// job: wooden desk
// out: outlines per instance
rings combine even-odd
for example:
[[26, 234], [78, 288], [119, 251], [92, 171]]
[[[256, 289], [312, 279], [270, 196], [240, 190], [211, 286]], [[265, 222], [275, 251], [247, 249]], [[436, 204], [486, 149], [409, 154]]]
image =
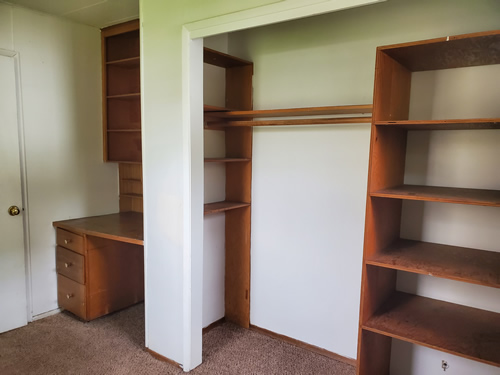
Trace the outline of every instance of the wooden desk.
[[126, 212], [114, 214], [54, 222], [53, 225], [56, 229], [56, 267], [58, 275], [58, 300], [60, 307], [66, 309], [84, 320], [88, 321], [144, 300], [144, 267], [143, 244], [143, 214], [134, 212]]

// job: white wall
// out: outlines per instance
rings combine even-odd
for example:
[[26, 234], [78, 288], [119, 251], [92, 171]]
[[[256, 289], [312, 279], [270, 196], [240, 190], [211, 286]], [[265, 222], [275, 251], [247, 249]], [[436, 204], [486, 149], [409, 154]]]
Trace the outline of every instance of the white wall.
[[[259, 326], [327, 349], [347, 357], [356, 358], [361, 265], [370, 127], [364, 125], [268, 129], [254, 129], [252, 226], [251, 324]], [[476, 1], [430, 1], [392, 0], [382, 4], [230, 34], [228, 50], [254, 62], [254, 109], [372, 103], [375, 48], [380, 45], [500, 28], [500, 2], [492, 0]], [[428, 164], [427, 184], [450, 176], [444, 165], [433, 169], [436, 160], [446, 160], [445, 165], [455, 165], [468, 157], [462, 151], [472, 143], [487, 141], [487, 151], [477, 145], [472, 152], [474, 163], [462, 166], [456, 182], [462, 184], [480, 177], [490, 189], [500, 189], [498, 174], [492, 173], [498, 158], [498, 133], [448, 133], [446, 141], [439, 135], [432, 135], [430, 142], [422, 133], [410, 136], [409, 153], [414, 153], [418, 136], [430, 143], [431, 155]], [[425, 215], [437, 215], [425, 229], [424, 239], [445, 242], [451, 237], [459, 244], [498, 251], [498, 209], [448, 205], [435, 213], [425, 208]], [[475, 305], [475, 300], [482, 308], [497, 310], [500, 299], [497, 291], [443, 280], [414, 276], [419, 280], [406, 282], [405, 276], [399, 278], [398, 288], [405, 290], [417, 284], [415, 292], [433, 295]], [[399, 343], [394, 341], [393, 374], [430, 374], [440, 368], [441, 362], [435, 363], [436, 352]], [[474, 109], [481, 105], [481, 117], [499, 116], [497, 107], [500, 83], [495, 79], [487, 83], [489, 91], [473, 88]], [[489, 366], [447, 355], [451, 374], [491, 374], [498, 370]], [[417, 116], [416, 106], [426, 114], [444, 106], [438, 91], [452, 84], [452, 79], [440, 77], [442, 85], [434, 87], [432, 107], [421, 107], [429, 102], [429, 92], [420, 95], [425, 101], [415, 101], [411, 115]], [[473, 231], [456, 236], [471, 219], [484, 215], [480, 225], [475, 225]], [[465, 84], [450, 87], [453, 92], [463, 93], [475, 79], [466, 73]], [[457, 217], [458, 222], [437, 233], [437, 225], [444, 218]], [[453, 106], [464, 110], [466, 99], [454, 97], [461, 103]], [[405, 204], [405, 215], [415, 215], [410, 206]], [[430, 72], [424, 83], [437, 79]], [[421, 169], [409, 169], [409, 174], [422, 173]], [[404, 226], [401, 233], [410, 235], [411, 230]], [[451, 288], [455, 296], [446, 296]], [[409, 159], [409, 165], [419, 163]], [[484, 106], [491, 108], [485, 113]]]
[[52, 226], [52, 221], [117, 212], [118, 208], [118, 181], [116, 165], [102, 163], [101, 77], [100, 56], [100, 33], [98, 29], [73, 23], [59, 18], [17, 7], [0, 4], [0, 48], [14, 50], [20, 53], [28, 196], [29, 234], [31, 254], [30, 264], [32, 275], [32, 309], [35, 316], [57, 308], [57, 290], [55, 266], [55, 232]]

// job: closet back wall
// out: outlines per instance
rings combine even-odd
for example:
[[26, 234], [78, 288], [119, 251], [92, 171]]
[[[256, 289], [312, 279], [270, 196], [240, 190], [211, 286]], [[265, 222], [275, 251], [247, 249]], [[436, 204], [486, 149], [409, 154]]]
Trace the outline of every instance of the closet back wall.
[[[301, 340], [351, 358], [356, 358], [361, 268], [370, 128], [366, 125], [263, 128], [254, 128], [252, 225], [251, 324]], [[372, 103], [375, 49], [380, 45], [500, 28], [500, 2], [492, 0], [470, 1], [393, 0], [377, 5], [230, 34], [228, 52], [254, 62], [254, 109]]]

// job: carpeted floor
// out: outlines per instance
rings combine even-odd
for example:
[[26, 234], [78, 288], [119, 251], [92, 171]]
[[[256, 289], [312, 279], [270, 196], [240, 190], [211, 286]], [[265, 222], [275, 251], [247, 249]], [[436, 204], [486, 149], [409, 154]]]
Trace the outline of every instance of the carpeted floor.
[[[58, 314], [32, 323], [26, 327], [0, 334], [0, 374], [6, 375], [20, 374], [24, 375], [69, 374], [88, 375], [113, 374], [183, 374], [182, 370], [170, 364], [157, 360], [144, 350], [144, 306], [140, 304], [89, 323], [84, 323], [65, 313]], [[296, 347], [292, 345], [225, 322], [203, 336], [203, 363], [190, 373], [195, 375], [202, 374], [241, 375], [252, 374], [310, 374], [355, 375], [354, 367]]]

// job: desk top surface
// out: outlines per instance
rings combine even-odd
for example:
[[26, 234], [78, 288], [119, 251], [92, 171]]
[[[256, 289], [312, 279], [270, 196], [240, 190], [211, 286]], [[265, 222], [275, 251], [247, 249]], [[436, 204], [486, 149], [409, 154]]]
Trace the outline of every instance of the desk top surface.
[[75, 219], [53, 222], [54, 227], [78, 232], [84, 234], [134, 244], [143, 245], [143, 214], [135, 212], [124, 212], [120, 213]]

